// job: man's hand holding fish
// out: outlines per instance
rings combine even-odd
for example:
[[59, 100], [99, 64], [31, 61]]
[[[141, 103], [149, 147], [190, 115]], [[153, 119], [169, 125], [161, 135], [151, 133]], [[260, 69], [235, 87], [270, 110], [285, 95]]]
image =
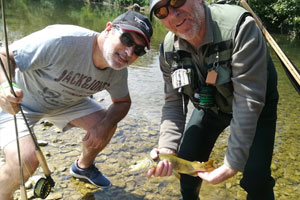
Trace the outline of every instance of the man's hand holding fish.
[[142, 159], [137, 161], [132, 165], [130, 167], [130, 172], [140, 172], [144, 170], [147, 171], [146, 175], [149, 179], [152, 175], [158, 177], [169, 176], [173, 174], [178, 178], [180, 178], [180, 174], [187, 174], [195, 177], [199, 171], [203, 171], [208, 172], [214, 170], [213, 162], [214, 161], [210, 160], [206, 162], [192, 161], [185, 160], [177, 156], [175, 152], [168, 149], [153, 149], [150, 154], [150, 157], [146, 157]]
[[220, 183], [229, 178], [233, 177], [237, 172], [237, 171], [229, 167], [224, 164], [213, 171], [207, 172], [202, 171], [197, 173], [198, 176], [202, 179], [212, 184], [216, 184]]
[[[163, 160], [159, 162], [156, 168], [151, 168], [148, 170], [146, 174], [147, 178], [150, 178], [152, 175], [156, 177], [161, 176], [171, 176], [172, 174], [173, 169], [172, 167], [172, 163], [167, 160]], [[154, 148], [150, 153], [151, 158], [154, 160], [155, 160], [158, 158], [158, 154], [160, 153], [167, 154], [172, 154], [177, 153], [172, 150], [166, 148], [162, 148], [160, 149]]]

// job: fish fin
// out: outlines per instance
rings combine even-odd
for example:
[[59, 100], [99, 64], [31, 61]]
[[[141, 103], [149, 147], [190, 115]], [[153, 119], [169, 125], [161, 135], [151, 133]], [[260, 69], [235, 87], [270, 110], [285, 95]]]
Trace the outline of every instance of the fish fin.
[[[213, 165], [213, 160], [209, 160], [206, 162], [193, 161], [193, 163], [201, 164], [204, 168], [203, 172], [204, 171], [208, 171], [209, 172], [214, 170], [215, 168]], [[189, 174], [192, 176], [193, 176], [193, 174]], [[200, 169], [199, 171], [201, 171]]]
[[208, 171], [212, 171], [216, 168], [213, 166], [213, 160], [210, 160], [206, 162], [206, 166]]
[[205, 163], [208, 165], [213, 166], [213, 160], [209, 160]]

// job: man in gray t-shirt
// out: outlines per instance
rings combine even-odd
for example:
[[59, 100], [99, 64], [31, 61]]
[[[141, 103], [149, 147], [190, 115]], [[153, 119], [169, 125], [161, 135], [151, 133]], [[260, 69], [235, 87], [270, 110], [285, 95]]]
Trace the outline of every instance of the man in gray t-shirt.
[[[150, 40], [153, 31], [149, 20], [141, 14], [129, 11], [117, 17], [113, 22], [108, 22], [104, 31], [100, 33], [73, 25], [53, 25], [24, 37], [10, 45], [9, 58], [13, 68], [12, 77], [16, 98], [11, 92], [3, 70], [0, 70], [0, 106], [2, 110], [0, 114], [0, 147], [4, 151], [6, 162], [0, 169], [0, 195], [2, 200], [12, 199], [13, 193], [18, 187], [20, 183], [16, 141], [12, 115], [16, 114], [18, 121], [19, 134], [21, 150], [21, 157], [25, 166], [24, 175], [25, 181], [35, 171], [38, 165], [33, 141], [19, 112], [19, 108], [17, 104], [21, 105], [29, 124], [32, 128], [43, 117], [63, 130], [73, 126], [80, 127], [87, 131], [83, 141], [83, 150], [78, 160], [74, 162], [70, 170], [71, 175], [89, 180], [93, 184], [99, 187], [107, 187], [112, 184], [93, 164], [96, 157], [105, 147], [112, 137], [120, 120], [125, 117], [130, 107], [131, 103], [127, 82], [127, 66], [133, 63], [138, 57], [146, 54], [146, 48], [150, 50]], [[94, 100], [88, 97], [95, 93], [106, 89], [111, 97], [112, 103], [108, 109], [104, 109]], [[4, 67], [8, 69], [6, 53], [2, 48], [0, 55]]]

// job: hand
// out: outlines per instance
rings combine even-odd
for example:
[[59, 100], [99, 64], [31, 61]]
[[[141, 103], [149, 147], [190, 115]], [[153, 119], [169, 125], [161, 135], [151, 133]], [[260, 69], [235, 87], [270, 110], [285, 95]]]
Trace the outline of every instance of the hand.
[[88, 148], [97, 149], [103, 149], [107, 144], [111, 138], [116, 128], [116, 126], [111, 129], [110, 129], [101, 123], [100, 123], [95, 126], [89, 129], [86, 134], [82, 140], [84, 145]]
[[212, 184], [217, 184], [222, 182], [234, 176], [237, 172], [237, 171], [229, 167], [224, 164], [223, 165], [216, 169], [212, 171], [208, 172], [199, 172], [197, 173], [199, 177], [208, 182]]
[[[157, 165], [156, 168], [152, 168], [147, 171], [146, 174], [147, 178], [150, 178], [152, 175], [156, 177], [161, 176], [168, 176], [172, 175], [172, 163], [166, 160], [162, 160], [164, 161], [160, 161]], [[176, 152], [170, 149], [164, 148], [158, 149], [154, 148], [150, 153], [151, 158], [154, 160], [158, 158], [158, 154], [160, 153], [169, 154], [174, 153]]]
[[0, 106], [4, 111], [13, 115], [17, 114], [19, 112], [19, 108], [18, 104], [19, 104], [22, 102], [23, 94], [22, 90], [16, 87], [13, 87], [14, 90], [17, 97], [15, 97], [10, 88], [8, 84], [8, 82], [4, 83], [2, 83], [0, 89]]

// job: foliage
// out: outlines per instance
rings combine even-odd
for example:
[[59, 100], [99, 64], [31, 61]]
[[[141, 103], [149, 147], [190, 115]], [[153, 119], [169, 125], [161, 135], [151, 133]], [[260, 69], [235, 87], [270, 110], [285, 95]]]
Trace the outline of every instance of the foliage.
[[300, 0], [249, 0], [249, 4], [256, 13], [260, 17], [267, 29], [272, 30], [272, 32], [276, 32], [288, 34], [292, 37], [299, 37], [300, 33]]
[[[281, 33], [288, 34], [292, 37], [300, 37], [300, 0], [248, 0], [247, 2], [253, 10], [261, 19], [267, 29], [273, 32], [277, 32]], [[239, 0], [227, 0], [227, 3], [238, 4]], [[207, 3], [214, 3], [219, 0], [206, 0]]]
[[110, 2], [110, 3], [114, 4], [118, 4], [118, 5], [127, 7], [128, 6], [135, 4], [135, 3], [141, 6], [149, 5], [148, 4], [148, 0], [109, 0]]
[[288, 1], [278, 0], [278, 2], [274, 2], [272, 5], [275, 14], [273, 18], [270, 19], [271, 20], [272, 19], [272, 24], [278, 24], [281, 31], [282, 32], [286, 32], [283, 30], [288, 30], [289, 34], [298, 35], [299, 37], [300, 31], [300, 0], [290, 0]]
[[[274, 32], [288, 34], [292, 37], [300, 37], [300, 0], [248, 0], [248, 4], [261, 19], [263, 23], [269, 31]], [[15, 0], [19, 4], [25, 6], [28, 2], [35, 3], [41, 5], [45, 16], [39, 16], [41, 17], [50, 16], [53, 9], [58, 9], [67, 8], [60, 5], [67, 5], [70, 13], [78, 6], [78, 2], [106, 2], [123, 7], [131, 6], [136, 3], [142, 6], [148, 6], [150, 0]], [[228, 3], [233, 4], [238, 4], [239, 0], [227, 0]], [[214, 3], [219, 0], [205, 0], [206, 3]], [[34, 10], [27, 10], [31, 15], [36, 11]], [[23, 14], [15, 11], [14, 15], [21, 15]], [[55, 19], [60, 18], [60, 16], [51, 16]], [[84, 20], [86, 20], [92, 16], [85, 16], [88, 18]], [[30, 23], [30, 20], [27, 18], [27, 22]], [[29, 15], [24, 17], [31, 17], [29, 13]], [[20, 18], [25, 20], [26, 18]], [[36, 18], [35, 21], [39, 21]]]
[[[13, 41], [20, 38], [20, 37], [41, 29], [48, 25], [55, 24], [75, 24], [100, 32], [105, 28], [107, 22], [112, 20], [124, 11], [123, 9], [115, 9], [110, 6], [100, 6], [93, 4], [87, 4], [82, 1], [72, 0], [11, 0], [6, 2], [6, 12], [9, 35], [9, 41]], [[2, 40], [2, 36], [0, 33], [0, 40]]]

